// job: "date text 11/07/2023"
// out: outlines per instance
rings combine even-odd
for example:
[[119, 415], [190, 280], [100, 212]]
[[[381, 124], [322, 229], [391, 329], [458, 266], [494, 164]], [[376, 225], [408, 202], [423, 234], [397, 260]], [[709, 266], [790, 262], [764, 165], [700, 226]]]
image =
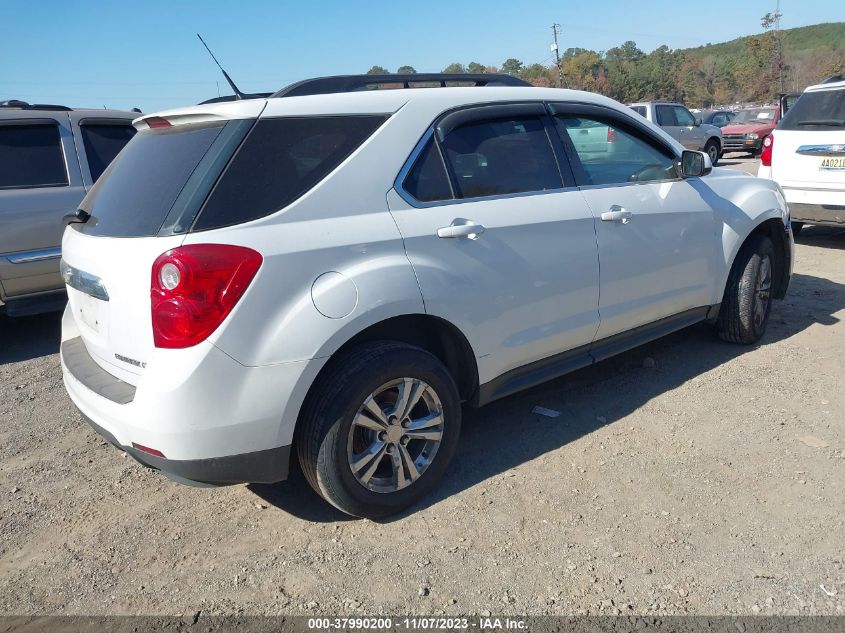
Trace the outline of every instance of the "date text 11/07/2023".
[[528, 629], [526, 621], [518, 618], [489, 616], [472, 618], [462, 617], [408, 617], [402, 618], [380, 617], [328, 617], [308, 618], [307, 625], [308, 630], [362, 630], [379, 631], [402, 630], [418, 631], [425, 630], [467, 630], [472, 629], [496, 631], [503, 630], [519, 631]]

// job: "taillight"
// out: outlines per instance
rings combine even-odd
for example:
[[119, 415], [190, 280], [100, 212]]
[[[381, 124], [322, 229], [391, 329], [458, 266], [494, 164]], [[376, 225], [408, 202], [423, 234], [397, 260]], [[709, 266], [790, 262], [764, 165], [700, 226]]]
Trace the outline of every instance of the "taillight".
[[616, 142], [617, 138], [615, 129], [611, 127], [607, 127], [607, 142], [610, 143]]
[[772, 161], [773, 141], [773, 136], [770, 134], [764, 138], [763, 143], [763, 148], [760, 156], [762, 166], [771, 166]]
[[160, 348], [184, 348], [194, 346], [207, 338], [223, 321], [244, 293], [262, 264], [263, 257], [254, 250], [239, 246], [212, 244], [199, 244], [179, 247], [166, 252], [157, 258], [152, 266], [151, 287], [151, 305], [154, 345]]

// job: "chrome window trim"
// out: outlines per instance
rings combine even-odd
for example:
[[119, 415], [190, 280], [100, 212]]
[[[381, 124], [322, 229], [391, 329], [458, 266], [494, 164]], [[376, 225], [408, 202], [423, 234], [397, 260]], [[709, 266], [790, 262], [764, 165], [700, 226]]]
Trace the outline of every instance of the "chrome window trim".
[[43, 249], [5, 254], [4, 256], [11, 264], [23, 264], [57, 258], [61, 256], [61, 247], [55, 247], [53, 248]]

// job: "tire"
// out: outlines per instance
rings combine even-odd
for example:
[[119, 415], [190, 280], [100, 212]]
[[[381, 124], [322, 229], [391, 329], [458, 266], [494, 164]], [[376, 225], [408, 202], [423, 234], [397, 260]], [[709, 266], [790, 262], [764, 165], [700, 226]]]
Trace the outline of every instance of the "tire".
[[708, 154], [711, 160], [711, 164], [714, 166], [718, 163], [719, 158], [721, 157], [722, 153], [720, 149], [720, 145], [718, 141], [714, 139], [709, 139], [705, 145], [703, 151]]
[[804, 226], [804, 222], [792, 222], [791, 225], [792, 229], [793, 237], [797, 238], [800, 234]]
[[[384, 341], [360, 345], [334, 361], [323, 373], [310, 394], [299, 421], [295, 442], [300, 465], [307, 480], [317, 493], [341, 511], [357, 517], [378, 518], [399, 512], [423, 498], [443, 476], [457, 448], [461, 424], [460, 396], [454, 381], [443, 363], [427, 351], [403, 343]], [[394, 416], [403, 393], [417, 402], [404, 415]]]
[[765, 332], [770, 314], [773, 282], [775, 275], [775, 253], [773, 244], [768, 237], [761, 235], [752, 235], [741, 248], [730, 272], [716, 325], [718, 334], [723, 340], [734, 343], [750, 345], [757, 342]]

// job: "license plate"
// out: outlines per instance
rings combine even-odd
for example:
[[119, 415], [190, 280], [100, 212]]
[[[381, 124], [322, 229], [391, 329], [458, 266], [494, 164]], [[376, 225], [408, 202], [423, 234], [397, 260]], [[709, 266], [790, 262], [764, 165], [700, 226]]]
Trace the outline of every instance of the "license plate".
[[79, 310], [82, 322], [95, 332], [99, 332], [99, 300], [93, 297], [87, 295], [83, 295], [80, 297]]
[[837, 170], [845, 170], [845, 157], [826, 157], [822, 158], [819, 169], [822, 170], [832, 171]]

